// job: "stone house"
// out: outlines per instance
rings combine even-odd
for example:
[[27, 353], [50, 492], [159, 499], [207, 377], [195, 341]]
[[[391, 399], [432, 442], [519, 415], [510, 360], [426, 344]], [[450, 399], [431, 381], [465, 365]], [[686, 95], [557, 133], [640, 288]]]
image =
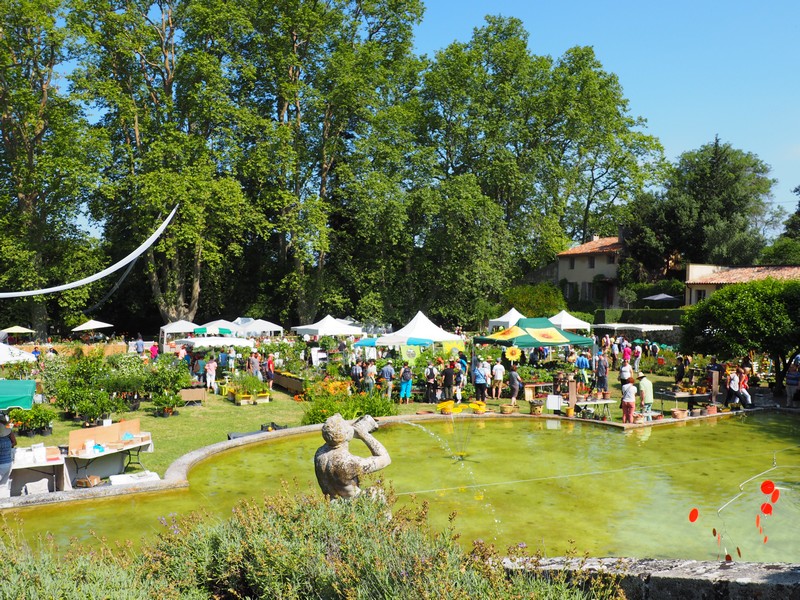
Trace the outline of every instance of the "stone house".
[[558, 282], [567, 300], [582, 300], [594, 302], [604, 308], [619, 306], [617, 279], [618, 264], [625, 244], [620, 237], [605, 237], [593, 236], [592, 240], [559, 253], [557, 257], [557, 276]]
[[768, 265], [760, 266], [729, 267], [716, 265], [689, 263], [686, 273], [685, 305], [693, 305], [708, 297], [723, 286], [769, 278], [787, 280], [800, 280], [800, 266], [772, 266]]

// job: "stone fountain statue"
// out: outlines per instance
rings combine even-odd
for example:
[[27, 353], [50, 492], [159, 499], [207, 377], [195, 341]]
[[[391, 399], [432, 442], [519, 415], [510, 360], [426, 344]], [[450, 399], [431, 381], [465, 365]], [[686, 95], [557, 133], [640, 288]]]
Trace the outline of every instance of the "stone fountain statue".
[[[353, 498], [361, 492], [359, 485], [359, 476], [380, 470], [391, 464], [391, 459], [385, 447], [370, 434], [378, 428], [376, 421], [369, 415], [361, 417], [351, 425], [338, 413], [327, 419], [322, 428], [322, 435], [326, 443], [317, 450], [314, 457], [316, 476], [323, 493], [331, 498]], [[348, 443], [354, 437], [361, 439], [373, 455], [368, 458], [360, 457], [350, 453]]]

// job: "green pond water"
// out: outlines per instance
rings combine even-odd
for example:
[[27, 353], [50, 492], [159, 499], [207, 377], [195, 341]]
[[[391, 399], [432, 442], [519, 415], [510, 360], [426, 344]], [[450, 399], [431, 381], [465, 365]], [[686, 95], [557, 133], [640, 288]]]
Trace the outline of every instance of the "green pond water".
[[[455, 523], [465, 547], [478, 537], [503, 549], [521, 542], [550, 556], [561, 555], [571, 546], [594, 556], [626, 556], [715, 560], [728, 553], [747, 561], [800, 562], [800, 446], [800, 417], [778, 413], [755, 413], [744, 416], [623, 432], [615, 429], [568, 421], [455, 418], [449, 421], [384, 425], [375, 433], [392, 455], [392, 464], [379, 475], [395, 489], [401, 503], [416, 499], [429, 501], [432, 525], [444, 529], [452, 512], [458, 513]], [[126, 496], [5, 512], [7, 517], [21, 516], [28, 540], [49, 531], [59, 543], [75, 538], [93, 543], [91, 531], [112, 541], [128, 539], [138, 541], [163, 529], [158, 518], [203, 509], [224, 518], [240, 498], [259, 497], [280, 490], [282, 481], [296, 480], [302, 488], [317, 491], [311, 459], [322, 438], [317, 433], [245, 447], [212, 457], [190, 472], [190, 488], [166, 493]], [[761, 483], [770, 479], [780, 492], [776, 502], [761, 491]], [[354, 439], [350, 449], [366, 456], [363, 444]], [[765, 501], [772, 505], [772, 515], [761, 512]], [[688, 516], [694, 507], [700, 516], [693, 523]], [[463, 461], [451, 458], [465, 452]]]

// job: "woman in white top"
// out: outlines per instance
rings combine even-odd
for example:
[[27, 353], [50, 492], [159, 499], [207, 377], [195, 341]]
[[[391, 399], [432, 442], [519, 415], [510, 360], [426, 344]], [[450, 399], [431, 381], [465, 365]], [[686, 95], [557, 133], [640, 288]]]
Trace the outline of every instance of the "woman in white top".
[[622, 399], [623, 423], [633, 423], [633, 416], [636, 400], [637, 388], [632, 377], [630, 377], [622, 384]]

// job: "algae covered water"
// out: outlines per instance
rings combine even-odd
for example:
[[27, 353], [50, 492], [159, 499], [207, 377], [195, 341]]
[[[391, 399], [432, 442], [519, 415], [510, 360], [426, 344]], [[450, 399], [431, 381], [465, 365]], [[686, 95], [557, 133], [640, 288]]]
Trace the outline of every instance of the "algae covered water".
[[[715, 560], [729, 554], [738, 560], [800, 562], [800, 539], [795, 528], [800, 521], [800, 417], [779, 413], [755, 413], [744, 416], [623, 432], [589, 423], [535, 419], [481, 419], [456, 417], [451, 420], [382, 426], [376, 434], [392, 455], [392, 464], [377, 475], [393, 488], [401, 503], [414, 499], [430, 503], [430, 519], [436, 529], [446, 529], [451, 513], [456, 513], [454, 525], [465, 548], [477, 537], [502, 549], [522, 543], [549, 556], [562, 555], [571, 548], [595, 556], [626, 556]], [[127, 539], [138, 541], [159, 531], [171, 515], [202, 509], [223, 519], [239, 499], [278, 492], [284, 481], [296, 481], [302, 489], [317, 494], [312, 458], [322, 438], [315, 433], [246, 447], [214, 456], [191, 471], [189, 490], [129, 496], [18, 510], [28, 540], [49, 531], [59, 543], [74, 538], [92, 543], [99, 536], [112, 542]], [[365, 455], [364, 445], [354, 439], [350, 449]]]

